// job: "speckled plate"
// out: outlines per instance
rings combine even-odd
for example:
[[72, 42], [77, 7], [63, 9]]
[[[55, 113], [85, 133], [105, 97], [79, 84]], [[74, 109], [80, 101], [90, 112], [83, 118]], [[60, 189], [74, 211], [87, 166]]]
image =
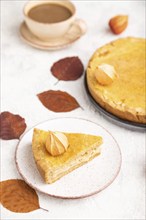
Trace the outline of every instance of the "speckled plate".
[[23, 40], [28, 44], [38, 49], [47, 50], [57, 50], [62, 49], [70, 45], [76, 41], [83, 35], [86, 33], [87, 29], [86, 23], [82, 20], [81, 19], [77, 19], [65, 35], [59, 38], [51, 39], [48, 41], [42, 41], [30, 32], [30, 31], [24, 21], [20, 27], [20, 33]]
[[17, 147], [15, 157], [18, 170], [23, 179], [32, 187], [37, 190], [48, 195], [61, 198], [81, 198], [89, 196], [98, 193], [110, 185], [114, 181], [118, 174], [120, 170], [121, 164], [121, 153], [118, 144], [114, 138], [106, 129], [99, 125], [91, 121], [85, 119], [75, 118], [66, 118], [60, 118], [52, 119], [37, 125], [35, 127], [40, 129], [49, 130], [55, 130], [67, 132], [75, 132], [91, 134], [95, 135], [99, 135], [103, 137], [103, 143], [101, 147], [101, 155], [98, 156], [91, 161], [63, 177], [59, 180], [52, 184], [45, 184], [44, 180], [40, 175], [35, 164], [32, 153], [31, 144], [33, 132], [34, 127], [24, 134]]

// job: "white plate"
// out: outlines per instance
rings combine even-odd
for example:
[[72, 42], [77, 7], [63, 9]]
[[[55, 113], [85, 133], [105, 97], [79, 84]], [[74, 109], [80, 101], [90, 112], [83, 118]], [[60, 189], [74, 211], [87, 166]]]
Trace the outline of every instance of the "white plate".
[[99, 192], [109, 186], [114, 180], [117, 176], [120, 170], [121, 164], [121, 153], [118, 145], [116, 141], [110, 133], [105, 129], [99, 125], [91, 121], [85, 119], [73, 118], [55, 118], [34, 126], [40, 129], [47, 130], [54, 130], [68, 132], [75, 132], [84, 133], [102, 136], [104, 142], [101, 147], [101, 155], [95, 158], [91, 161], [63, 177], [59, 180], [52, 184], [46, 184], [40, 175], [35, 164], [32, 153], [31, 144], [33, 132], [33, 128], [28, 131], [22, 138], [19, 143], [16, 150], [16, 164], [19, 172], [23, 178], [30, 186], [39, 191], [44, 193], [55, 197], [66, 198], [81, 198], [89, 196]]

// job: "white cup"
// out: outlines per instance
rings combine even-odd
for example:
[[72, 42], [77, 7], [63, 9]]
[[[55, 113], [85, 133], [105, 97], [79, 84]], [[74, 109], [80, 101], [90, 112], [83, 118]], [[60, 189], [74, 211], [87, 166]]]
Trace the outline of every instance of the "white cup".
[[[44, 0], [38, 1], [30, 0], [24, 7], [24, 11], [25, 21], [27, 26], [32, 33], [40, 39], [44, 41], [48, 41], [48, 40], [53, 38], [57, 38], [64, 35], [69, 29], [74, 22], [75, 21], [76, 9], [73, 3], [68, 0], [58, 1], [60, 0]], [[43, 4], [55, 4], [63, 6], [70, 10], [72, 14], [69, 18], [63, 21], [55, 23], [45, 23], [36, 21], [32, 19], [28, 16], [30, 10], [35, 7]]]

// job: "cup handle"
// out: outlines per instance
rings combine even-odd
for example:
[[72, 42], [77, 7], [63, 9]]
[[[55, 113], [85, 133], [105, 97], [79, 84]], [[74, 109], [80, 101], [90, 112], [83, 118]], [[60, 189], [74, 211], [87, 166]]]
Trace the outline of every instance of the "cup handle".
[[81, 26], [80, 27], [82, 35], [86, 33], [87, 31], [87, 26], [84, 20], [77, 18], [73, 23], [73, 25]]

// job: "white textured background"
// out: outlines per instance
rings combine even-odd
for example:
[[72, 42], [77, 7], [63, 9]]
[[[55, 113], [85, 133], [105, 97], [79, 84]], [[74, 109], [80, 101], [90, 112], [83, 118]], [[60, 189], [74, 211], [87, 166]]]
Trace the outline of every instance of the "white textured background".
[[[49, 213], [39, 210], [25, 214], [12, 213], [1, 206], [1, 220], [18, 219], [29, 219], [33, 220], [40, 219], [94, 219], [141, 220], [145, 219], [145, 176], [146, 172], [145, 161], [145, 133], [142, 131], [135, 131], [117, 124], [104, 117], [91, 104], [84, 87], [84, 77], [72, 82], [65, 82], [61, 81], [55, 86], [56, 79], [50, 74], [50, 67], [54, 62], [63, 57], [76, 55], [80, 57], [84, 64], [85, 68], [90, 57], [96, 48], [106, 43], [119, 37], [132, 36], [145, 37], [145, 1], [129, 1], [123, 0], [119, 1], [115, 0], [111, 1], [73, 1], [77, 8], [77, 13], [79, 17], [85, 20], [88, 26], [88, 32], [78, 41], [69, 48], [59, 51], [52, 52], [37, 50], [27, 45], [20, 39], [19, 32], [19, 27], [23, 19], [22, 9], [26, 1], [21, 0], [17, 1], [14, 0], [8, 1], [1, 0], [1, 35], [2, 39], [1, 48], [2, 68], [1, 75], [1, 111], [9, 111], [15, 114], [19, 114], [26, 119], [27, 129], [42, 121], [46, 120], [53, 117], [60, 117], [65, 114], [49, 112], [37, 99], [36, 94], [49, 89], [59, 90], [63, 90], [73, 95], [84, 109], [79, 108], [64, 115], [69, 116], [80, 116], [84, 118], [88, 118], [100, 124], [108, 129], [114, 136], [118, 142], [122, 151], [123, 161], [121, 172], [118, 177], [112, 185], [102, 192], [91, 197], [79, 200], [65, 200], [52, 198], [39, 193], [40, 205], [45, 208], [49, 209]], [[11, 178], [20, 178], [15, 166], [14, 155], [17, 140], [1, 141], [1, 180], [5, 180]], [[116, 36], [111, 33], [108, 28], [108, 22], [111, 17], [118, 14], [129, 14], [129, 24], [127, 29], [120, 36]]]

